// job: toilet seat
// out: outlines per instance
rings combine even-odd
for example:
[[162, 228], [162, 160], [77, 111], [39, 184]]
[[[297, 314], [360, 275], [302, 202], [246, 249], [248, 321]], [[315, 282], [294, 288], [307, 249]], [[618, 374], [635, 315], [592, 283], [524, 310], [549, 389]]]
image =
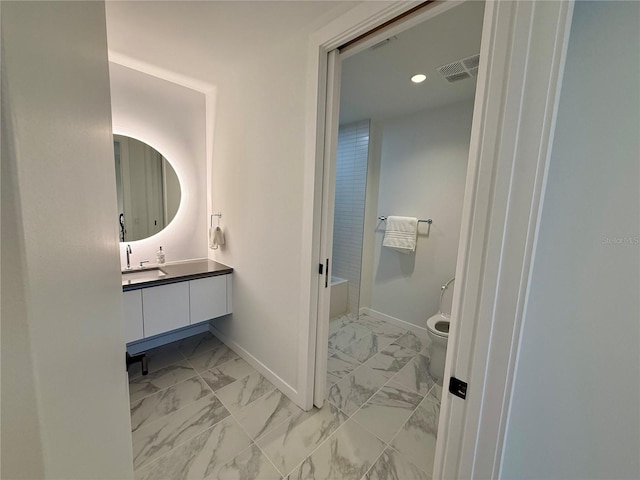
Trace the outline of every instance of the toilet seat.
[[439, 313], [427, 319], [427, 328], [432, 335], [443, 338], [448, 338], [449, 325], [450, 321], [450, 315]]

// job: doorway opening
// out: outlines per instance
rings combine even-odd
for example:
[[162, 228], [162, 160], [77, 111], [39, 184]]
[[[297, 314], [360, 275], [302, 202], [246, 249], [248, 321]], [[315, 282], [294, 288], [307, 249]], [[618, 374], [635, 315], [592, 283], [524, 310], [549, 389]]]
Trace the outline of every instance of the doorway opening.
[[[325, 398], [401, 456], [408, 466], [431, 477], [432, 472], [448, 331], [438, 330], [435, 325], [448, 326], [457, 258], [483, 20], [484, 2], [467, 2], [392, 34], [376, 34], [372, 45], [355, 53], [348, 50], [339, 55], [340, 79], [339, 125], [333, 165], [333, 203], [327, 224], [332, 224], [330, 304], [320, 321], [328, 324], [328, 342], [318, 346], [318, 366], [326, 354], [325, 371], [316, 370], [316, 405], [321, 406]], [[410, 248], [394, 248], [392, 222], [414, 222]], [[434, 322], [434, 336], [428, 333], [427, 319], [439, 317]], [[426, 77], [421, 83], [414, 80], [420, 73]], [[416, 430], [417, 423], [427, 427]]]
[[[461, 388], [443, 395], [433, 473], [434, 478], [492, 478], [499, 475], [520, 336], [541, 207], [542, 189], [550, 150], [571, 22], [573, 2], [487, 2], [485, 8], [464, 202], [444, 380], [445, 390], [456, 384]], [[381, 9], [370, 1], [315, 35], [311, 45], [312, 55], [320, 54], [312, 71], [317, 82], [307, 100], [315, 107], [308, 132], [315, 140], [307, 158], [307, 187], [314, 195], [307, 208], [313, 219], [306, 229], [310, 250], [313, 271], [310, 277], [310, 319], [301, 338], [301, 372], [304, 406], [325, 402], [326, 386], [330, 261], [332, 256], [335, 160], [337, 144], [341, 60], [334, 49], [407, 9], [401, 2]], [[386, 37], [370, 38], [343, 55], [358, 53], [414, 25], [461, 5], [457, 2], [435, 2], [420, 15], [391, 27]]]

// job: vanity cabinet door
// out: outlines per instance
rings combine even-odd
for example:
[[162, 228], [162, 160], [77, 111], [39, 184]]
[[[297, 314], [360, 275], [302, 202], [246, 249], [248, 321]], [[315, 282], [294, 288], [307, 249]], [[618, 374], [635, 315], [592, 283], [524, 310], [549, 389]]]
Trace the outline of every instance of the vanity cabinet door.
[[226, 290], [227, 292], [227, 312], [225, 313], [229, 314], [233, 312], [233, 308], [232, 307], [233, 303], [232, 301], [233, 297], [232, 292], [233, 275], [229, 274], [225, 275], [227, 284]]
[[125, 325], [125, 342], [128, 343], [144, 338], [142, 302], [141, 290], [134, 290], [132, 291], [123, 292], [123, 310]]
[[187, 282], [177, 283], [142, 289], [142, 300], [144, 311], [144, 330], [145, 338], [189, 325], [189, 286]]
[[221, 275], [189, 281], [190, 293], [190, 310], [191, 324], [194, 324], [224, 315], [228, 313], [227, 304], [227, 279], [228, 275]]

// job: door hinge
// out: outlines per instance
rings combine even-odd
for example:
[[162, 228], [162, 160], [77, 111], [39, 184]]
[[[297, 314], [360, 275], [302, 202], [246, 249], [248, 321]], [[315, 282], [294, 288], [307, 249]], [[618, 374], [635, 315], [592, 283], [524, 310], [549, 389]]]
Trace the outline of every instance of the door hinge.
[[467, 387], [467, 383], [458, 379], [455, 377], [451, 377], [449, 384], [449, 392], [463, 399], [466, 399]]

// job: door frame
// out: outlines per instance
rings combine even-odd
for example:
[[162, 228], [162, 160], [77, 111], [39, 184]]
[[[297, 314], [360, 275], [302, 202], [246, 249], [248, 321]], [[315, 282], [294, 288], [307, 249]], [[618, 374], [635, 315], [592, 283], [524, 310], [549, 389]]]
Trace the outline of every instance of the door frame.
[[[497, 478], [499, 474], [524, 309], [527, 300], [532, 254], [535, 246], [573, 9], [573, 0], [553, 2], [522, 2], [487, 0], [482, 35], [480, 72], [478, 76], [456, 277], [445, 379], [455, 375], [469, 384], [466, 401], [447, 393], [447, 379], [442, 401], [433, 478]], [[307, 246], [303, 257], [302, 280], [305, 287], [301, 305], [299, 392], [302, 405], [309, 409], [313, 403], [314, 376], [319, 338], [327, 329], [318, 328], [318, 308], [329, 294], [319, 288], [318, 266], [328, 238], [321, 240], [323, 179], [326, 131], [337, 122], [337, 118], [327, 118], [328, 52], [413, 7], [419, 2], [364, 2], [311, 36], [309, 46], [306, 139], [303, 244]], [[428, 10], [435, 15], [455, 2], [433, 3]]]

